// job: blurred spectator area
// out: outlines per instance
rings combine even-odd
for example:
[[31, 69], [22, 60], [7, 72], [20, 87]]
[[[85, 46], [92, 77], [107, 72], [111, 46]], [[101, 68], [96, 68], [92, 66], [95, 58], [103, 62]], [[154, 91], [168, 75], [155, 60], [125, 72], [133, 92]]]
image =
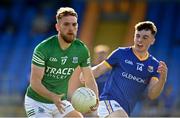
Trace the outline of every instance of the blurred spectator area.
[[[93, 46], [100, 44], [105, 44], [109, 46], [111, 51], [120, 46], [127, 46], [133, 43], [134, 26], [137, 22], [145, 20], [151, 20], [157, 25], [158, 31], [155, 43], [150, 50], [150, 51], [157, 59], [165, 61], [169, 68], [167, 83], [168, 84], [172, 85], [172, 96], [180, 97], [180, 86], [179, 88], [180, 80], [180, 73], [179, 69], [180, 65], [180, 16], [179, 12], [180, 10], [180, 2], [174, 0], [158, 1], [152, 0], [142, 1], [120, 0], [68, 0], [56, 1], [46, 0], [48, 1], [40, 0], [1, 0], [0, 5], [0, 117], [7, 116], [24, 116], [23, 103], [23, 99], [26, 88], [29, 84], [29, 80], [32, 54], [35, 46], [40, 42], [49, 36], [56, 34], [55, 28], [54, 26], [56, 22], [55, 17], [57, 9], [62, 6], [68, 6], [72, 7], [77, 11], [79, 19], [78, 20], [79, 26], [78, 37], [85, 42], [91, 51], [93, 57]], [[144, 115], [139, 111], [145, 103], [141, 103], [137, 109], [136, 115], [147, 116], [146, 115], [150, 108], [147, 109]], [[180, 101], [177, 99], [174, 104], [176, 109], [180, 107]], [[14, 106], [20, 106], [20, 112], [14, 109]], [[4, 110], [5, 105], [8, 109], [10, 110]], [[157, 113], [154, 116], [162, 116]]]

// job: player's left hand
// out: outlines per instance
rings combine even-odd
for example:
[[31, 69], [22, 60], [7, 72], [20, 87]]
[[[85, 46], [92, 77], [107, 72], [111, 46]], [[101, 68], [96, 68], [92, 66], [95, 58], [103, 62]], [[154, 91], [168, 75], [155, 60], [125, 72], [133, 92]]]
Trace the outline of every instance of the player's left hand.
[[157, 72], [160, 73], [160, 79], [164, 80], [165, 81], [166, 81], [168, 69], [166, 64], [164, 63], [166, 62], [160, 61]]

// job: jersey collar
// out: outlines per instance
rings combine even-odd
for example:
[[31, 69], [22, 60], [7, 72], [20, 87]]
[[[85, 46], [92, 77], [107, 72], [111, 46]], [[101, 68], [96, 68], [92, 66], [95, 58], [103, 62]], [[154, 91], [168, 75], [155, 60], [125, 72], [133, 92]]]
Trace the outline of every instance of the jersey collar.
[[134, 52], [132, 46], [131, 49], [133, 53], [138, 59], [138, 60], [143, 61], [147, 60], [149, 56], [149, 55], [148, 51], [144, 57], [140, 57], [135, 51]]

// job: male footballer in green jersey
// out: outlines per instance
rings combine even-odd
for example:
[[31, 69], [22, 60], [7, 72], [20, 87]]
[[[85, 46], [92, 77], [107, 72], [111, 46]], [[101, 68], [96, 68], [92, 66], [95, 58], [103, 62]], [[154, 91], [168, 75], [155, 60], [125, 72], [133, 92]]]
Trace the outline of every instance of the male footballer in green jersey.
[[[96, 83], [91, 70], [90, 63], [90, 58], [89, 51], [87, 48], [80, 40], [76, 39], [77, 30], [78, 28], [77, 17], [77, 13], [72, 8], [66, 7], [62, 7], [57, 11], [56, 18], [57, 22], [56, 27], [58, 34], [48, 38], [42, 42], [35, 48], [32, 59], [31, 75], [29, 88], [28, 86], [27, 91], [25, 98], [25, 109], [28, 117], [55, 117], [53, 118], [60, 117], [82, 117], [82, 114], [74, 109], [71, 103], [67, 99], [68, 82], [73, 72], [77, 66], [80, 66], [85, 78], [85, 85], [96, 93], [96, 96], [98, 96], [98, 91]], [[96, 106], [94, 106], [91, 111], [96, 110]], [[98, 100], [97, 103], [98, 105]]]

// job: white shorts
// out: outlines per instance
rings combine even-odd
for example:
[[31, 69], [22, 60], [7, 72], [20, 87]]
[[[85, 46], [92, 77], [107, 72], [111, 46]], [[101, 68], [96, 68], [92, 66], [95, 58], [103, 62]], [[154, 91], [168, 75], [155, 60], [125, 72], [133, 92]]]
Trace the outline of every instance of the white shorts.
[[27, 96], [25, 96], [25, 103], [24, 103], [27, 116], [30, 118], [37, 118], [41, 117], [46, 118], [58, 118], [63, 117], [75, 109], [73, 108], [72, 104], [69, 101], [65, 100], [61, 101], [67, 105], [64, 106], [65, 112], [62, 114], [60, 113], [57, 108], [55, 104], [50, 104], [39, 102]]
[[119, 103], [114, 100], [104, 100], [99, 102], [99, 106], [97, 110], [98, 113], [97, 113], [99, 117], [103, 117], [102, 118], [106, 117], [111, 114], [111, 113], [116, 111], [119, 110], [123, 110], [123, 109], [120, 105]]

